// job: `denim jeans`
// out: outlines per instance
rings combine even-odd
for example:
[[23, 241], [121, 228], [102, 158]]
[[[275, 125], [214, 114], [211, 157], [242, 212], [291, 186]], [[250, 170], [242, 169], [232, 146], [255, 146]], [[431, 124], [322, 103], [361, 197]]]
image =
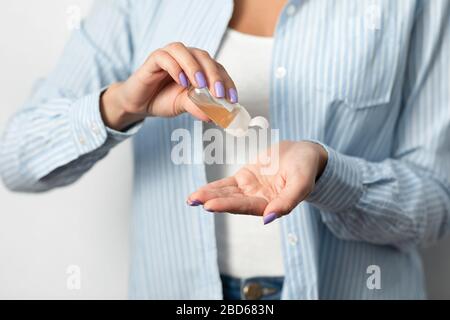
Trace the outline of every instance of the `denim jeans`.
[[223, 291], [223, 300], [280, 300], [284, 277], [255, 277], [243, 279], [236, 278], [225, 275], [221, 275]]

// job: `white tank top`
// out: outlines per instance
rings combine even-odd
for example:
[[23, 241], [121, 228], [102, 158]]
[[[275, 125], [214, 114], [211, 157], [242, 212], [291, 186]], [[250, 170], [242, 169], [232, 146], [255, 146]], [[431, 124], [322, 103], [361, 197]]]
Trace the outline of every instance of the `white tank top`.
[[[235, 215], [224, 213], [218, 213], [215, 217], [219, 269], [222, 274], [242, 278], [258, 276], [280, 276], [284, 274], [281, 248], [280, 227], [278, 219], [269, 225], [263, 225], [262, 217]], [[239, 92], [239, 101], [248, 111], [252, 117], [262, 116], [270, 120], [269, 111], [270, 72], [273, 42], [273, 38], [253, 36], [228, 29], [216, 58], [226, 69], [235, 82]], [[206, 166], [206, 174], [209, 182], [233, 175], [243, 164], [213, 164]], [[206, 124], [204, 129], [217, 128], [213, 125]], [[247, 152], [238, 148], [237, 153]]]

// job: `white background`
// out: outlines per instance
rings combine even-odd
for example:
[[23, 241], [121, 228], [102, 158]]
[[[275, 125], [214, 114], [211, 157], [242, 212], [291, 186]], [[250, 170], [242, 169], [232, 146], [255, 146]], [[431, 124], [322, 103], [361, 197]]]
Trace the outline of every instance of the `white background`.
[[[106, 159], [98, 164], [75, 185], [43, 195], [25, 195], [8, 193], [0, 183], [0, 298], [106, 298], [123, 299], [127, 297], [128, 263], [128, 245], [132, 159], [130, 143], [128, 142], [114, 149]], [[80, 6], [84, 14], [88, 11], [90, 0], [17, 0], [0, 2], [0, 128], [4, 127], [8, 118], [25, 100], [37, 78], [45, 76], [54, 66], [70, 33], [67, 23], [67, 8], [74, 4]], [[81, 291], [68, 290], [66, 284], [67, 277], [66, 270], [69, 265], [78, 265], [81, 269]]]
[[[123, 299], [127, 297], [127, 283], [128, 275], [130, 202], [132, 159], [130, 142], [126, 142], [113, 150], [110, 155], [73, 186], [42, 195], [23, 195], [10, 193], [0, 183], [0, 299], [30, 298], [90, 299], [97, 298]], [[4, 127], [9, 117], [25, 100], [37, 78], [45, 76], [55, 64], [70, 33], [67, 26], [68, 14], [66, 10], [72, 5], [78, 5], [85, 15], [92, 0], [42, 0], [38, 1], [16, 0], [1, 2], [0, 10], [0, 132]], [[429, 294], [431, 298], [450, 298], [450, 239], [425, 253]], [[68, 290], [66, 284], [68, 276], [66, 272], [69, 265], [78, 265], [81, 269], [81, 290]]]

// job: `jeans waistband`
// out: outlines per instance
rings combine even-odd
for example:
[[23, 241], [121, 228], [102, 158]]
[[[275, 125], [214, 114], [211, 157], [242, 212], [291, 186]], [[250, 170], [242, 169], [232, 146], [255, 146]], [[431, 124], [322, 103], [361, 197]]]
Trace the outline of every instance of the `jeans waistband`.
[[221, 275], [224, 300], [279, 300], [281, 297], [281, 293], [283, 285], [284, 277], [261, 277], [241, 278], [237, 278], [226, 275]]

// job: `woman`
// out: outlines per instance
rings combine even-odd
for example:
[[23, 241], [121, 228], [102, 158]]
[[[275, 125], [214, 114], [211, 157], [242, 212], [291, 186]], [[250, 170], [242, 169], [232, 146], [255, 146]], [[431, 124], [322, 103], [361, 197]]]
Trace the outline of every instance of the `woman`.
[[[450, 207], [450, 119], [449, 104], [450, 4], [447, 0], [361, 1], [262, 1], [254, 0], [138, 1], [114, 0], [98, 6], [71, 39], [58, 65], [25, 106], [11, 120], [3, 138], [0, 158], [3, 181], [12, 191], [41, 192], [73, 183], [120, 142], [133, 136], [135, 161], [133, 236], [130, 293], [131, 298], [239, 299], [420, 298], [425, 298], [423, 271], [417, 247], [435, 242], [447, 232]], [[213, 94], [247, 106], [256, 115], [270, 114], [271, 126], [280, 131], [279, 169], [274, 175], [261, 175], [261, 164], [251, 163], [227, 178], [230, 168], [205, 164], [175, 165], [171, 160], [171, 132], [181, 128], [193, 130], [194, 118], [209, 120], [187, 97], [188, 86], [208, 87]], [[205, 214], [203, 210], [238, 214]]]

